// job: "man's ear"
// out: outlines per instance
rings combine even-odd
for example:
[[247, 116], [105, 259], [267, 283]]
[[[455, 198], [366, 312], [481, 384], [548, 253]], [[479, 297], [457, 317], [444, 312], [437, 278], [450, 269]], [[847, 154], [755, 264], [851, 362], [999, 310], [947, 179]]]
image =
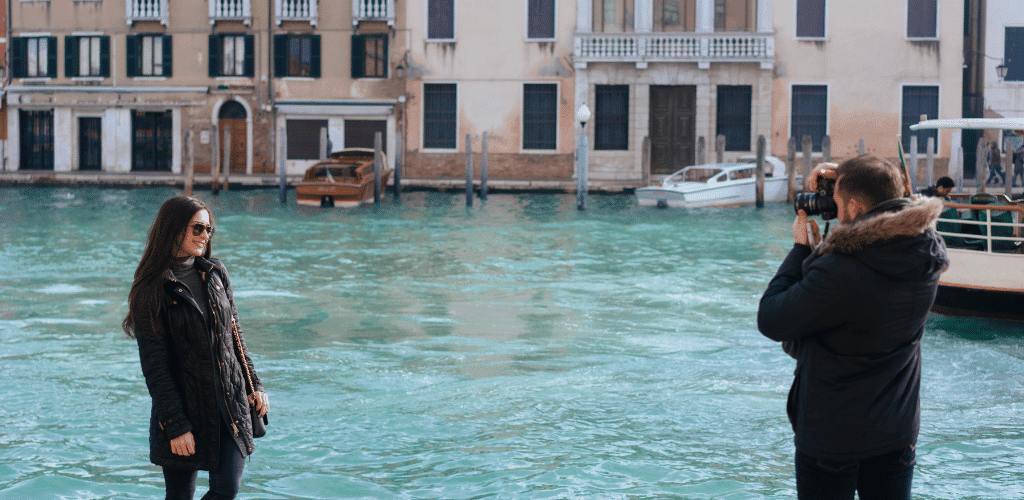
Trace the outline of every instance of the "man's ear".
[[857, 197], [851, 197], [849, 201], [849, 208], [851, 212], [852, 218], [850, 219], [855, 219], [866, 213], [868, 211], [868, 207]]

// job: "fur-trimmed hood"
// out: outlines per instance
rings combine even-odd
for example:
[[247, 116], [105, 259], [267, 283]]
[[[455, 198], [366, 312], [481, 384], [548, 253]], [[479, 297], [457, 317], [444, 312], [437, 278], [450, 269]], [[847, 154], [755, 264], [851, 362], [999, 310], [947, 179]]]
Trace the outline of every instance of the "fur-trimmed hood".
[[948, 264], [943, 241], [934, 230], [936, 222], [944, 207], [942, 198], [920, 197], [914, 200], [904, 198], [894, 199], [880, 204], [850, 223], [835, 228], [804, 262], [805, 273], [813, 261], [824, 255], [846, 255], [854, 257], [881, 274], [893, 277], [905, 277], [930, 273], [935, 266], [943, 270]]

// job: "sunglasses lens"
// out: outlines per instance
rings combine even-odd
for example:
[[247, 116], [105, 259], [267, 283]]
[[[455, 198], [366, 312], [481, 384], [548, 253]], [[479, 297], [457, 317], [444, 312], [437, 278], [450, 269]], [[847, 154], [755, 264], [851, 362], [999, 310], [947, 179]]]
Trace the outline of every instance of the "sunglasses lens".
[[199, 236], [203, 234], [204, 230], [208, 232], [212, 236], [214, 232], [214, 228], [211, 226], [207, 226], [203, 224], [197, 223], [192, 226], [192, 234], [195, 236]]

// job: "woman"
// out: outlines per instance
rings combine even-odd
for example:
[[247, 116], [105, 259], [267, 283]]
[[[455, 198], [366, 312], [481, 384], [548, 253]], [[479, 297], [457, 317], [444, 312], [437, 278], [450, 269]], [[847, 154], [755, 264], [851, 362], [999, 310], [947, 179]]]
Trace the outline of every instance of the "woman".
[[[199, 469], [210, 471], [210, 490], [202, 499], [230, 499], [235, 497], [240, 486], [245, 457], [254, 451], [249, 399], [263, 417], [270, 406], [238, 329], [237, 341], [232, 327], [239, 322], [225, 265], [211, 257], [210, 241], [215, 230], [212, 215], [206, 205], [194, 197], [178, 196], [165, 201], [149, 230], [147, 245], [135, 274], [129, 297], [129, 311], [123, 323], [124, 332], [138, 341], [142, 369], [152, 400], [150, 427], [150, 461], [163, 467], [167, 499], [193, 499]], [[243, 360], [247, 365], [254, 393], [250, 396], [249, 382]]]

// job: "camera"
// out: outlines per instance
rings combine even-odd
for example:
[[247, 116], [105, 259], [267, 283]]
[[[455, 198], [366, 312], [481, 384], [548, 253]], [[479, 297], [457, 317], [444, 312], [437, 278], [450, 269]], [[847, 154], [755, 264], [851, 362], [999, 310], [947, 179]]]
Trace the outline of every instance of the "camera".
[[835, 219], [839, 211], [834, 199], [835, 180], [823, 176], [819, 174], [816, 178], [817, 191], [813, 192], [803, 192], [795, 194], [793, 201], [794, 207], [794, 211], [804, 210], [808, 216], [820, 215], [825, 220]]

